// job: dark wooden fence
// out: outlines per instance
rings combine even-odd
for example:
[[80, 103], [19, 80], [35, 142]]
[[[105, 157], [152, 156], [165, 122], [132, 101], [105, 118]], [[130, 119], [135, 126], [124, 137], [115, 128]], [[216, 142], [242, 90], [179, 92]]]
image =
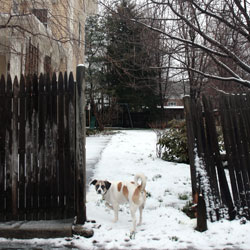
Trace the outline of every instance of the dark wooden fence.
[[[12, 81], [9, 76], [6, 81], [2, 75], [0, 86], [0, 221], [21, 220], [47, 220], [54, 219], [73, 218], [79, 211], [79, 203], [82, 203], [83, 197], [79, 198], [79, 174], [77, 152], [77, 125], [78, 118], [76, 101], [78, 97], [76, 85], [74, 81], [72, 73], [69, 75], [60, 73], [58, 79], [53, 75], [52, 80], [47, 76], [42, 75], [24, 78], [23, 75], [18, 83], [17, 77]], [[83, 196], [83, 190], [80, 194]]]
[[[231, 219], [238, 218], [243, 218], [250, 219], [250, 128], [250, 95], [222, 95], [220, 99], [219, 108], [215, 111], [210, 99], [203, 97], [202, 103], [195, 103], [188, 97], [184, 98], [187, 126], [189, 154], [191, 170], [193, 196], [195, 200], [199, 194], [203, 197], [206, 203], [206, 210], [207, 216], [212, 221], [218, 220], [222, 218], [227, 218]], [[218, 143], [218, 134], [216, 130], [217, 126], [221, 126], [223, 134], [226, 155], [222, 158]], [[225, 161], [227, 166], [222, 166]]]

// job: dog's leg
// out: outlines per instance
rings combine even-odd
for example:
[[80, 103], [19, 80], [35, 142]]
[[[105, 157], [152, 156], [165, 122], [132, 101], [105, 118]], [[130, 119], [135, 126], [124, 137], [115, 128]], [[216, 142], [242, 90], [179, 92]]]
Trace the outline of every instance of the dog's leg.
[[117, 204], [113, 204], [114, 215], [114, 219], [113, 221], [115, 224], [118, 220], [118, 217], [119, 205]]
[[137, 207], [132, 204], [130, 204], [130, 208], [132, 220], [133, 225], [132, 223], [132, 226], [131, 233], [135, 233], [136, 229], [136, 213]]
[[140, 214], [138, 226], [140, 226], [142, 223], [142, 214], [144, 206], [142, 204], [139, 208], [139, 212]]
[[113, 207], [107, 202], [105, 203], [106, 207], [107, 207], [112, 210], [113, 210]]

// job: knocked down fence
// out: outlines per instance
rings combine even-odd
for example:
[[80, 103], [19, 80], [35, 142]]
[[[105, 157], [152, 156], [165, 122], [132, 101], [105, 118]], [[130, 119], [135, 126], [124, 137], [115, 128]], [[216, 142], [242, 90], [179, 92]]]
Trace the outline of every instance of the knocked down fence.
[[[197, 210], [199, 219], [199, 213], [203, 214], [212, 221], [218, 220], [222, 218], [234, 219], [235, 217], [240, 218], [250, 219], [250, 128], [250, 95], [222, 95], [219, 104], [219, 109], [215, 111], [210, 99], [203, 97], [202, 104], [200, 102], [196, 103], [188, 97], [184, 98], [187, 127], [189, 155], [190, 161], [193, 197], [196, 201], [198, 196], [205, 200], [205, 212]], [[225, 158], [223, 162], [219, 146], [218, 135], [216, 129], [217, 125], [221, 126], [223, 134], [225, 151]], [[226, 162], [226, 166], [222, 165]]]
[[84, 124], [82, 110], [84, 110], [82, 89], [84, 69], [77, 67], [77, 85], [74, 81], [72, 73], [69, 75], [60, 73], [58, 79], [53, 75], [52, 80], [47, 76], [42, 75], [24, 78], [23, 75], [18, 83], [17, 77], [12, 81], [9, 76], [6, 82], [2, 75], [0, 85], [0, 221], [21, 220], [43, 220], [72, 218], [77, 215], [78, 222], [82, 223], [86, 220], [84, 185], [85, 174], [84, 169], [85, 165]]

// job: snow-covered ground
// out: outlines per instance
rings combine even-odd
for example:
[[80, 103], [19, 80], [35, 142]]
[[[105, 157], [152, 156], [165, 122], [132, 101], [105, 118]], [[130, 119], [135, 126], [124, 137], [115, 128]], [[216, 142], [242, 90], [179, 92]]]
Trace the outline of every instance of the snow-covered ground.
[[[102, 151], [103, 151], [110, 140], [112, 136], [111, 134], [106, 134], [108, 135], [96, 136], [88, 136], [86, 139], [86, 183], [88, 184], [93, 176], [97, 162], [100, 160], [100, 156], [102, 155]], [[87, 185], [87, 190], [89, 189], [89, 185]]]
[[[130, 239], [131, 218], [128, 205], [120, 206], [119, 219], [117, 223], [113, 223], [113, 212], [106, 208], [104, 202], [99, 195], [96, 194], [94, 186], [89, 187], [87, 195], [87, 216], [89, 220], [95, 220], [97, 223], [87, 223], [86, 226], [94, 229], [94, 236], [88, 239], [81, 237], [75, 237], [72, 239], [35, 239], [25, 242], [30, 242], [36, 244], [43, 244], [44, 241], [52, 246], [60, 248], [60, 246], [71, 245], [73, 249], [145, 249], [250, 249], [250, 221], [243, 225], [238, 220], [230, 222], [225, 220], [213, 223], [208, 222], [208, 230], [202, 233], [195, 231], [196, 221], [186, 216], [181, 210], [191, 197], [191, 192], [190, 173], [189, 166], [185, 164], [177, 164], [160, 160], [156, 156], [156, 135], [153, 131], [147, 130], [129, 130], [125, 131], [120, 131], [110, 137], [104, 149], [99, 151], [101, 154], [93, 171], [93, 178], [111, 180], [133, 180], [134, 176], [137, 172], [143, 172], [147, 177], [147, 183], [146, 188], [148, 196], [145, 208], [143, 214], [143, 224], [138, 227], [134, 239]], [[96, 148], [88, 144], [94, 141], [98, 142], [98, 138], [87, 140], [87, 159], [95, 154]], [[0, 242], [6, 240], [0, 238]]]
[[105, 205], [100, 196], [96, 194], [93, 185], [89, 190], [87, 197], [87, 218], [96, 220], [94, 237], [90, 239], [75, 242], [77, 246], [91, 248], [106, 247], [104, 248], [139, 249], [151, 248], [156, 249], [211, 249], [250, 249], [250, 222], [241, 226], [240, 221], [229, 222], [225, 220], [213, 223], [208, 222], [208, 230], [202, 233], [195, 231], [196, 219], [191, 219], [184, 214], [181, 210], [188, 200], [182, 200], [186, 196], [191, 200], [191, 191], [190, 172], [189, 165], [183, 164], [177, 164], [160, 160], [156, 156], [155, 148], [156, 144], [156, 135], [153, 131], [147, 130], [132, 130], [128, 131], [122, 131], [113, 136], [107, 147], [103, 150], [101, 158], [95, 168], [94, 177], [98, 179], [117, 180], [133, 180], [133, 176], [138, 172], [143, 172], [148, 178], [146, 189], [149, 195], [146, 204], [143, 215], [143, 225], [137, 228], [137, 232], [134, 239], [129, 239], [131, 224], [132, 224], [128, 206], [121, 206], [121, 210], [119, 213], [119, 221], [113, 224], [113, 211], [108, 210]]

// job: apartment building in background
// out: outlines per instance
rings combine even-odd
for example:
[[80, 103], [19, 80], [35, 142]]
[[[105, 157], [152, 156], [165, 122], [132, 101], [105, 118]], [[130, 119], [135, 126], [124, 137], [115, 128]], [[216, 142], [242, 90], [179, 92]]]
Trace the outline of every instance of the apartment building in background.
[[6, 76], [10, 73], [11, 77], [32, 74], [48, 73], [64, 71], [70, 72], [71, 70], [75, 75], [76, 65], [84, 63], [84, 41], [85, 37], [84, 33], [85, 27], [85, 23], [87, 16], [97, 12], [97, 5], [96, 0], [1, 0], [0, 11], [0, 74]]

